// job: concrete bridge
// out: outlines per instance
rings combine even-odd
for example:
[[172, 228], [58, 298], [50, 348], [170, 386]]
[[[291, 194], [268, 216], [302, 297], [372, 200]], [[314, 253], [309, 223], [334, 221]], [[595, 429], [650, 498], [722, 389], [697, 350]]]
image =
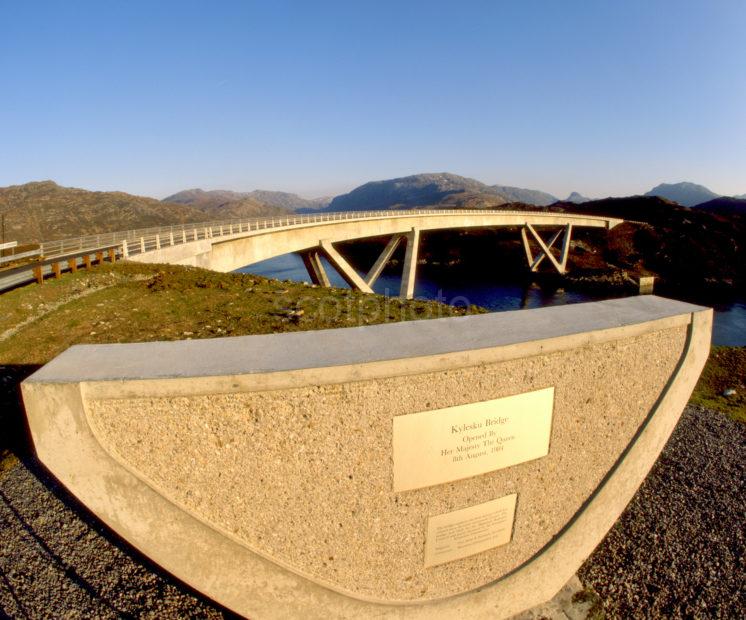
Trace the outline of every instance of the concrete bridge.
[[[329, 279], [321, 260], [323, 255], [352, 288], [371, 294], [373, 285], [400, 244], [406, 245], [400, 294], [404, 298], [412, 298], [414, 293], [420, 234], [427, 231], [454, 229], [475, 229], [493, 227], [512, 227], [520, 229], [528, 266], [534, 272], [546, 260], [560, 273], [565, 273], [573, 228], [581, 227], [611, 229], [624, 220], [573, 214], [520, 211], [409, 210], [402, 211], [354, 212], [268, 218], [261, 220], [224, 222], [202, 227], [194, 225], [149, 239], [122, 240], [124, 257], [140, 262], [190, 265], [225, 272], [281, 255], [294, 252], [301, 254], [312, 281], [318, 285], [329, 286]], [[366, 274], [360, 275], [334, 245], [339, 242], [387, 235], [391, 239]]]

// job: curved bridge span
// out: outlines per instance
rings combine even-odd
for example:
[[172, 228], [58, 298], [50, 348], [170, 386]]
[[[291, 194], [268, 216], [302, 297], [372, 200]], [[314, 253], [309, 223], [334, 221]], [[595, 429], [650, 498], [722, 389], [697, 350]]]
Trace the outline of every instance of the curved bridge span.
[[[372, 286], [400, 244], [406, 247], [400, 295], [405, 298], [412, 298], [414, 291], [420, 232], [437, 230], [500, 227], [519, 228], [529, 267], [535, 271], [545, 259], [560, 273], [565, 273], [573, 227], [611, 229], [624, 220], [575, 214], [517, 211], [476, 211], [412, 210], [407, 211], [361, 212], [288, 217], [215, 225], [202, 231], [196, 226], [173, 233], [147, 246], [143, 240], [139, 248], [123, 241], [123, 254], [134, 261], [190, 265], [225, 272], [281, 255], [294, 252], [301, 253], [313, 283], [329, 287], [329, 280], [320, 258], [324, 255], [350, 286], [363, 292], [372, 292]], [[359, 274], [337, 250], [334, 243], [388, 235], [391, 239], [366, 275]]]

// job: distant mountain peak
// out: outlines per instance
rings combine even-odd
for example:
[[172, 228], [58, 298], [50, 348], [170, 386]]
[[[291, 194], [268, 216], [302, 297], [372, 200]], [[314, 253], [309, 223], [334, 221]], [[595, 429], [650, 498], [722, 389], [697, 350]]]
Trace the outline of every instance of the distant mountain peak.
[[674, 201], [683, 206], [692, 207], [719, 197], [720, 195], [713, 192], [708, 188], [704, 186], [690, 182], [679, 182], [677, 183], [662, 183], [658, 185], [645, 194], [645, 196], [659, 196]]
[[577, 204], [580, 204], [592, 201], [593, 199], [587, 197], [573, 190], [565, 201], [565, 202], [569, 202]]

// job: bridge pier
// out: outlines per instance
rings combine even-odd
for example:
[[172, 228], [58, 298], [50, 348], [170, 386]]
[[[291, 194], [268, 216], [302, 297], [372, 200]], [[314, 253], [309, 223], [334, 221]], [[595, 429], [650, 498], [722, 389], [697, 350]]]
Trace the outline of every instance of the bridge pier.
[[[529, 267], [532, 272], [537, 271], [539, 266], [544, 258], [548, 258], [559, 274], [565, 274], [568, 259], [572, 230], [572, 224], [570, 223], [556, 231], [547, 244], [529, 222], [521, 228], [521, 236]], [[533, 237], [540, 248], [540, 252], [534, 257], [526, 231], [530, 232]], [[563, 235], [559, 261], [551, 251], [551, 249], [562, 234]]]
[[312, 283], [319, 286], [330, 287], [330, 282], [328, 276], [321, 260], [321, 257], [319, 252], [315, 250], [301, 252], [302, 259], [311, 279]]
[[372, 287], [373, 285], [380, 275], [385, 266], [403, 239], [405, 239], [405, 235], [394, 235], [392, 237], [371, 268], [365, 278], [367, 284]]
[[[413, 227], [409, 233], [393, 235], [364, 278], [362, 278], [343, 256], [334, 247], [330, 240], [324, 239], [319, 241], [319, 247], [329, 261], [350, 286], [356, 290], [368, 293], [374, 293], [372, 287], [393, 255], [402, 240], [406, 240], [406, 249], [400, 289], [400, 297], [404, 299], [412, 299], [414, 295], [420, 232], [419, 228]], [[317, 250], [309, 250], [301, 254], [306, 268], [313, 282], [325, 286], [330, 286]]]
[[328, 239], [324, 239], [319, 242], [320, 246], [327, 258], [347, 283], [353, 288], [360, 291], [373, 294], [373, 290], [357, 272], [336, 249]]
[[414, 295], [414, 291], [416, 276], [420, 230], [413, 227], [410, 232], [406, 235], [407, 240], [405, 256], [400, 292], [400, 297], [404, 299], [412, 299]]

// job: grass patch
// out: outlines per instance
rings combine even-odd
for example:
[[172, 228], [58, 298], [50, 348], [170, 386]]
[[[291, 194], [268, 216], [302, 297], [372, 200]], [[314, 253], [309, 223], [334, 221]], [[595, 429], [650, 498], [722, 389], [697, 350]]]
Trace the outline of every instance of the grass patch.
[[406, 301], [342, 289], [328, 289], [245, 274], [225, 274], [189, 267], [121, 263], [97, 267], [92, 273], [79, 272], [41, 286], [33, 285], [0, 296], [0, 334], [13, 332], [0, 340], [0, 364], [44, 364], [73, 344], [131, 342], [191, 339], [346, 327], [407, 320], [445, 317], [485, 311], [476, 307], [458, 308], [431, 301]]
[[[713, 346], [709, 358], [692, 395], [690, 402], [725, 413], [737, 421], [746, 422], [746, 347]], [[736, 390], [734, 395], [724, 396], [725, 390]]]
[[74, 344], [132, 342], [193, 339], [360, 326], [388, 322], [445, 317], [484, 312], [478, 307], [459, 308], [432, 301], [407, 301], [343, 289], [329, 289], [246, 274], [224, 274], [190, 267], [123, 263], [98, 265], [93, 270], [67, 274], [59, 280], [47, 280], [44, 285], [29, 285], [0, 295], [0, 427], [9, 432], [0, 434], [0, 455], [7, 447], [15, 451], [26, 448], [25, 422], [18, 396], [20, 382], [39, 367]]

